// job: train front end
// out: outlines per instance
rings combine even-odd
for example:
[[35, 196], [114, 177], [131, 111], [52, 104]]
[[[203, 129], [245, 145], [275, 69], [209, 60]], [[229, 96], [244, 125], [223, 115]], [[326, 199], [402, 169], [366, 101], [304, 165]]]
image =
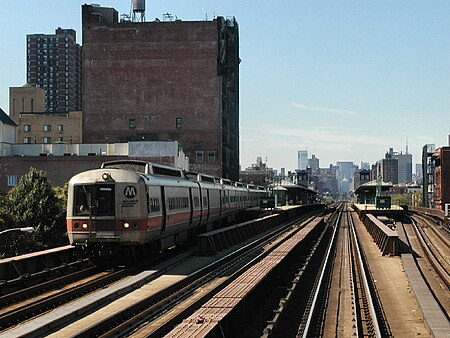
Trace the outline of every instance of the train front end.
[[76, 175], [69, 181], [67, 215], [67, 231], [70, 244], [88, 249], [95, 255], [116, 255], [120, 248], [145, 244], [147, 232], [147, 202], [144, 180], [139, 174], [131, 171], [116, 169], [96, 169]]

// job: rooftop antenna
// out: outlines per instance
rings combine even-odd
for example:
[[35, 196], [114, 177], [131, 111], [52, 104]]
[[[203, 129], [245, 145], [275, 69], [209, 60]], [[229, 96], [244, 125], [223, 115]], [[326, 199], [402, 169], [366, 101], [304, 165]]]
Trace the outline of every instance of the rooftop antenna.
[[173, 21], [173, 16], [174, 18], [173, 14], [166, 12], [168, 13], [163, 14], [163, 21]]
[[204, 11], [205, 17], [205, 21], [208, 21], [208, 16], [206, 11], [202, 8], [203, 13]]
[[408, 140], [406, 136], [406, 154], [408, 154]]
[[131, 0], [131, 12], [132, 21], [135, 22], [145, 22], [145, 0]]

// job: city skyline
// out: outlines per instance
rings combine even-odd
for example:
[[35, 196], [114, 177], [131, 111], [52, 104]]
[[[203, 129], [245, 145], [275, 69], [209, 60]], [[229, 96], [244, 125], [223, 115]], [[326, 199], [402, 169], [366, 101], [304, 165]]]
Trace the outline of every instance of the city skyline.
[[[431, 143], [439, 147], [448, 145], [450, 92], [450, 46], [447, 35], [450, 28], [446, 13], [450, 10], [450, 3], [439, 1], [428, 3], [413, 1], [358, 3], [319, 1], [314, 3], [291, 1], [280, 3], [261, 1], [257, 5], [239, 2], [193, 1], [187, 3], [179, 1], [147, 2], [146, 20], [163, 19], [163, 13], [171, 13], [174, 17], [186, 21], [210, 20], [216, 15], [227, 17], [234, 16], [239, 24], [240, 44], [240, 163], [242, 168], [249, 166], [258, 155], [267, 160], [268, 167], [296, 169], [298, 150], [306, 149], [320, 159], [321, 167], [345, 161], [373, 163], [383, 158], [389, 148], [404, 152], [407, 138], [409, 151], [413, 156], [413, 164], [419, 163], [423, 145]], [[9, 87], [20, 87], [26, 83], [26, 34], [51, 34], [58, 27], [76, 29], [77, 41], [81, 44], [81, 1], [53, 1], [37, 2], [26, 0], [19, 3], [13, 2], [3, 3], [0, 15], [3, 31], [0, 42], [9, 49], [1, 55], [0, 108], [9, 113]], [[97, 1], [102, 6], [114, 7], [122, 14], [130, 13], [130, 0], [114, 1]]]

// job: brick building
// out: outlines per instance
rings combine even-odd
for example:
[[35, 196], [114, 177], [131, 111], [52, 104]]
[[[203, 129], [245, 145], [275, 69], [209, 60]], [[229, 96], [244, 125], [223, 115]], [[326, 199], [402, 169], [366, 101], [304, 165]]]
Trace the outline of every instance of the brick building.
[[81, 143], [81, 119], [82, 113], [79, 111], [72, 111], [74, 112], [58, 113], [47, 113], [43, 112], [29, 113], [16, 113], [11, 115], [12, 119], [18, 124], [17, 137], [17, 143], [22, 143], [26, 144], [37, 143], [49, 144], [57, 142], [74, 143]]
[[119, 22], [117, 10], [83, 4], [82, 9], [83, 43], [83, 142], [124, 142], [138, 140], [179, 140], [183, 145], [192, 170], [237, 180], [239, 175], [239, 81], [238, 26], [235, 19], [227, 20], [221, 17], [210, 21], [184, 22], [179, 20], [166, 22]]
[[433, 155], [434, 163], [435, 189], [434, 192], [434, 207], [441, 210], [445, 210], [445, 204], [450, 204], [450, 146], [446, 147], [441, 147], [435, 150]]
[[[42, 87], [45, 91], [45, 111], [48, 112], [57, 112], [80, 111], [82, 108], [81, 52], [82, 50], [80, 45], [76, 43], [76, 30], [59, 28], [55, 30], [55, 34], [31, 34], [27, 35], [27, 83], [32, 85]], [[42, 108], [37, 111], [44, 111]]]
[[381, 160], [380, 172], [381, 172], [382, 181], [387, 183], [398, 184], [398, 159], [393, 157], [393, 151], [391, 148], [390, 150], [387, 154], [386, 152], [385, 158]]
[[18, 126], [15, 143], [33, 144], [39, 143], [48, 144], [57, 142], [74, 143], [81, 143], [82, 137], [82, 132], [81, 123], [83, 114], [79, 111], [47, 113], [45, 111], [44, 89], [28, 84], [21, 87], [10, 87], [10, 116]]
[[11, 116], [17, 113], [22, 112], [45, 112], [45, 92], [42, 88], [28, 84], [23, 85], [25, 86], [19, 87], [10, 87], [10, 104], [9, 113]]

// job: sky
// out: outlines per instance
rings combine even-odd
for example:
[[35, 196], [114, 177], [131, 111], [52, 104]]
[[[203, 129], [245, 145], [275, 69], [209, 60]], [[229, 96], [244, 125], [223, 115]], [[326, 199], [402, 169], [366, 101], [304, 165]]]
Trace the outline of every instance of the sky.
[[[326, 167], [339, 161], [367, 162], [371, 164], [381, 159], [390, 148], [405, 152], [407, 143], [414, 163], [421, 163], [421, 151], [424, 144], [433, 143], [438, 147], [448, 145], [450, 130], [450, 1], [389, 0], [365, 1], [280, 0], [239, 1], [231, 0], [176, 0], [152, 1], [146, 0], [146, 21], [163, 18], [164, 12], [184, 21], [212, 20], [214, 16], [235, 17], [239, 25], [240, 81], [240, 160], [242, 168], [251, 166], [259, 155], [271, 168], [291, 170], [297, 169], [297, 151], [307, 149], [309, 157], [313, 154], [320, 159], [320, 167]], [[31, 0], [11, 1], [1, 0], [0, 15], [0, 108], [9, 113], [9, 87], [23, 86], [26, 81], [26, 35], [40, 33], [53, 34], [56, 28], [74, 28], [77, 33], [77, 40], [81, 45], [81, 5], [90, 2], [74, 0]], [[95, 0], [102, 6], [115, 8], [121, 14], [130, 14], [131, 0]]]

